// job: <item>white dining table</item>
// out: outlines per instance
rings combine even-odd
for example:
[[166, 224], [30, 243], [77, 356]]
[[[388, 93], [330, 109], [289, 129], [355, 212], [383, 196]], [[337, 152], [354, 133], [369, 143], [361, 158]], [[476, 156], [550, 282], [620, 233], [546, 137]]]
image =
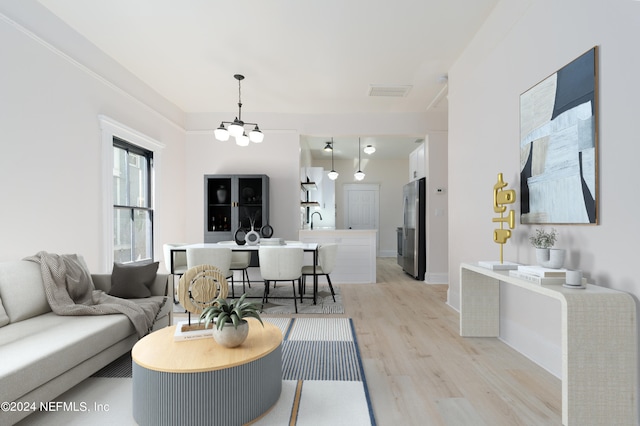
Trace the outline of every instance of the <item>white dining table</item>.
[[[223, 247], [229, 248], [233, 251], [248, 252], [258, 252], [260, 245], [250, 245], [246, 244], [242, 245], [225, 243], [226, 244], [212, 243], [195, 243], [193, 244], [188, 244], [171, 248], [171, 257], [173, 261], [176, 252], [186, 252], [188, 248], [200, 248]], [[287, 243], [284, 245], [269, 245], [266, 247], [298, 247], [302, 248], [304, 252], [309, 252], [313, 254], [313, 275], [314, 279], [313, 284], [313, 302], [315, 306], [317, 300], [318, 278], [316, 273], [316, 269], [318, 258], [318, 243], [307, 243], [296, 242], [292, 243]], [[172, 261], [171, 271], [169, 272], [173, 275], [176, 275], [173, 266], [176, 262]]]

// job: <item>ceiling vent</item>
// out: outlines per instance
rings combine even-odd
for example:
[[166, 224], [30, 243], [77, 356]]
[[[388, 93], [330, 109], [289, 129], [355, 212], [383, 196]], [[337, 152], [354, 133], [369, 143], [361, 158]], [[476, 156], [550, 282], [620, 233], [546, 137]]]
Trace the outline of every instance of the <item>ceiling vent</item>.
[[393, 86], [383, 85], [369, 85], [369, 96], [397, 97], [406, 97], [413, 86], [409, 85], [397, 85]]

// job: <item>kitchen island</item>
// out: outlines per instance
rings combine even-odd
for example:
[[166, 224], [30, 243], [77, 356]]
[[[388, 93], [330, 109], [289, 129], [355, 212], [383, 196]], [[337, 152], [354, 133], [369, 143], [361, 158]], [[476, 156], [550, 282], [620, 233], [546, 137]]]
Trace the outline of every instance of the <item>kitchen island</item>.
[[[376, 276], [377, 230], [328, 229], [299, 230], [299, 240], [305, 243], [337, 243], [339, 247], [335, 267], [330, 276], [333, 284], [367, 284], [376, 282]], [[326, 278], [320, 277], [320, 283], [326, 282]]]

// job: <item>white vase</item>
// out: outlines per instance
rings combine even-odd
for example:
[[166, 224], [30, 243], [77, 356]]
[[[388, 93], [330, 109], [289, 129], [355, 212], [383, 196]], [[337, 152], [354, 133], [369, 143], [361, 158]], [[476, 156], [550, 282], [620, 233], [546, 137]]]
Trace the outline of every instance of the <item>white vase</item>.
[[539, 265], [548, 268], [557, 269], [562, 268], [565, 260], [566, 251], [564, 249], [542, 248], [536, 248], [536, 259]]
[[245, 238], [246, 243], [251, 246], [256, 245], [259, 243], [260, 239], [260, 235], [252, 226], [250, 231], [246, 233]]
[[225, 324], [223, 328], [219, 330], [215, 325], [213, 329], [213, 337], [219, 345], [229, 348], [233, 348], [242, 344], [248, 336], [249, 326], [247, 322], [243, 320], [236, 328], [231, 323]]
[[218, 203], [225, 203], [226, 201], [227, 196], [227, 192], [226, 188], [223, 187], [225, 186], [220, 186], [217, 190], [216, 192]]

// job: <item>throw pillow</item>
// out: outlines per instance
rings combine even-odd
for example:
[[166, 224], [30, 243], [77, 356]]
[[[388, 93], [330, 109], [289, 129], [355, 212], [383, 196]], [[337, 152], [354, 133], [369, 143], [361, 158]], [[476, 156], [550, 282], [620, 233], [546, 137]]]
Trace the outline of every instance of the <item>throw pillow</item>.
[[111, 288], [109, 292], [110, 295], [126, 299], [135, 298], [145, 298], [151, 296], [151, 292], [149, 288], [155, 280], [159, 262], [155, 262], [141, 265], [131, 265], [114, 263], [111, 279]]

